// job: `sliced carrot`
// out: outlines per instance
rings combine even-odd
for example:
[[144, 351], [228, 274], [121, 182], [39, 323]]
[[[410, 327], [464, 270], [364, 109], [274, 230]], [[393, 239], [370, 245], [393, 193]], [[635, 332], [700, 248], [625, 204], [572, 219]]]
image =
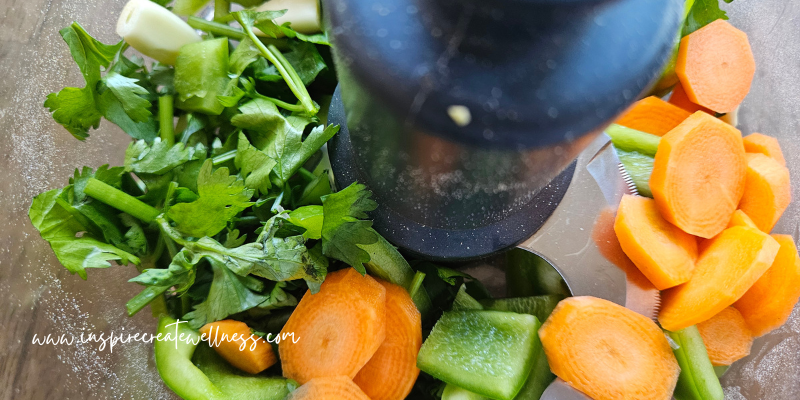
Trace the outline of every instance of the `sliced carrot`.
[[691, 113], [702, 111], [711, 115], [715, 115], [716, 113], [709, 109], [694, 103], [689, 99], [684, 89], [680, 83], [675, 86], [668, 102]]
[[641, 131], [660, 136], [662, 136], [674, 128], [691, 115], [691, 113], [675, 105], [666, 102], [655, 96], [651, 96], [638, 101], [623, 114], [616, 122], [617, 124]]
[[328, 274], [318, 293], [312, 295], [309, 290], [303, 297], [283, 328], [279, 350], [284, 376], [303, 384], [315, 378], [345, 375], [351, 378], [370, 360], [385, 338], [386, 289], [370, 276], [363, 276], [350, 267], [342, 270]]
[[[736, 210], [732, 216], [728, 224], [726, 229], [736, 226], [746, 226], [758, 229], [756, 225], [749, 216], [741, 210]], [[715, 238], [709, 239], [704, 239], [700, 238], [698, 241], [698, 252], [704, 251], [713, 240]]]
[[290, 393], [286, 400], [371, 400], [348, 376], [336, 376], [334, 377], [326, 377], [316, 378], [309, 381]]
[[777, 222], [791, 201], [791, 187], [788, 169], [776, 160], [763, 154], [747, 154], [746, 184], [739, 208], [747, 214], [762, 231], [769, 233]]
[[386, 290], [386, 337], [382, 344], [366, 365], [360, 370], [353, 380], [372, 400], [400, 400], [405, 399], [412, 389], [420, 371], [416, 365], [417, 355], [422, 344], [421, 315], [407, 291], [403, 287], [384, 281], [379, 280]]
[[753, 336], [740, 312], [732, 307], [727, 307], [707, 321], [696, 324], [702, 338], [713, 366], [731, 365], [732, 363], [749, 355], [753, 340]]
[[772, 263], [780, 247], [778, 243], [768, 235], [754, 228], [738, 226], [724, 230], [698, 258], [693, 276], [687, 283], [662, 292], [662, 306], [658, 320], [666, 330], [674, 332], [707, 320], [735, 302], [763, 275]]
[[688, 233], [704, 238], [711, 238], [725, 229], [744, 192], [746, 163], [741, 134], [737, 129], [703, 112], [697, 112], [662, 138], [659, 144], [650, 181], [650, 187], [659, 210], [665, 219]]
[[749, 92], [755, 72], [755, 62], [747, 35], [721, 18], [682, 38], [676, 63], [676, 72], [690, 101], [720, 113], [733, 112], [744, 99]]
[[617, 237], [623, 250], [644, 275], [651, 281], [656, 288], [662, 290], [682, 284], [691, 278], [697, 253], [697, 242], [694, 236], [684, 232], [661, 217], [654, 200], [644, 197], [625, 195], [621, 201], [614, 226]]
[[651, 399], [666, 400], [671, 398], [680, 372], [677, 362], [662, 330], [650, 319], [609, 301], [592, 297], [572, 297], [561, 301], [538, 332], [552, 371], [559, 377], [578, 390], [592, 398], [605, 400], [628, 399], [647, 400]]
[[777, 139], [769, 136], [758, 133], [753, 133], [744, 137], [743, 141], [746, 153], [760, 153], [772, 158], [773, 158], [785, 166], [786, 162], [779, 143]]
[[771, 235], [780, 245], [780, 249], [771, 267], [734, 305], [741, 313], [753, 333], [757, 337], [768, 333], [784, 324], [789, 318], [800, 295], [800, 260], [796, 246], [792, 237], [788, 235]]
[[251, 374], [257, 374], [275, 364], [277, 360], [271, 345], [264, 340], [252, 334], [250, 328], [243, 322], [232, 320], [223, 320], [204, 325], [200, 331], [213, 349], [223, 358], [236, 368]]

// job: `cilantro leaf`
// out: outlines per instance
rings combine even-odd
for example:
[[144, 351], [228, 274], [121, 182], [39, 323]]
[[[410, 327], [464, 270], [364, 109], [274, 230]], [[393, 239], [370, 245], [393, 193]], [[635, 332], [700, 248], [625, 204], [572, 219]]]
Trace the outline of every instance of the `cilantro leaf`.
[[230, 176], [228, 169], [223, 167], [213, 171], [213, 164], [211, 160], [206, 160], [201, 169], [198, 176], [198, 191], [199, 197], [196, 201], [189, 203], [180, 203], [171, 207], [167, 213], [168, 217], [176, 223], [176, 228], [185, 235], [195, 237], [213, 236], [220, 232], [234, 216], [253, 204], [249, 201], [253, 194], [252, 190], [245, 187], [243, 181], [235, 176]]
[[231, 54], [229, 60], [229, 72], [237, 77], [242, 75], [242, 74], [249, 65], [258, 59], [262, 57], [259, 49], [257, 48], [249, 37], [245, 37], [234, 50]]
[[239, 170], [240, 175], [244, 178], [246, 187], [257, 190], [262, 193], [267, 193], [272, 185], [270, 178], [270, 174], [277, 163], [274, 159], [270, 158], [267, 154], [250, 145], [244, 133], [240, 133], [238, 141], [238, 150], [234, 161], [236, 166]]
[[683, 28], [682, 36], [686, 36], [718, 19], [728, 20], [726, 12], [720, 9], [718, 0], [695, 0], [695, 1], [686, 19], [686, 22]]
[[186, 291], [194, 283], [196, 272], [196, 266], [203, 258], [203, 256], [195, 254], [188, 249], [184, 248], [173, 258], [168, 268], [157, 268], [147, 269], [137, 276], [128, 281], [133, 282], [148, 286], [165, 286], [170, 287], [175, 286], [177, 292], [181, 293]]
[[264, 151], [268, 155], [278, 163], [273, 170], [278, 179], [282, 182], [287, 182], [313, 154], [317, 151], [331, 138], [338, 132], [339, 126], [330, 125], [326, 127], [319, 126], [313, 129], [304, 141], [302, 130], [293, 128], [282, 131], [276, 131], [274, 136], [271, 137]]
[[367, 273], [362, 263], [370, 262], [370, 255], [356, 244], [368, 245], [377, 242], [378, 236], [371, 228], [372, 222], [364, 219], [369, 217], [366, 213], [375, 209], [378, 205], [370, 198], [371, 194], [364, 185], [354, 183], [339, 192], [328, 195], [323, 198], [323, 209], [324, 219], [321, 233], [323, 254], [329, 257], [344, 261], [363, 274]]
[[315, 80], [318, 74], [328, 67], [317, 49], [313, 44], [306, 42], [301, 42], [291, 41], [290, 44], [291, 51], [284, 54], [284, 56], [294, 68], [304, 84], [309, 85]]
[[111, 72], [104, 77], [103, 81], [107, 87], [121, 105], [127, 115], [135, 122], [143, 122], [153, 115], [150, 110], [151, 102], [140, 96], [147, 95], [148, 91], [136, 83], [139, 80], [126, 77], [115, 72]]
[[145, 141], [141, 140], [131, 143], [126, 151], [125, 158], [125, 170], [133, 173], [163, 174], [189, 161], [199, 159], [206, 154], [206, 148], [202, 143], [195, 146], [186, 148], [183, 143], [177, 143], [172, 146], [158, 138], [156, 138], [151, 145]]
[[60, 34], [69, 47], [72, 57], [77, 64], [89, 87], [91, 87], [100, 80], [100, 76], [101, 68], [107, 69], [121, 49], [124, 42], [122, 41], [112, 45], [104, 44], [94, 38], [86, 32], [80, 24], [73, 22], [70, 26], [66, 27], [59, 31]]
[[44, 103], [44, 107], [48, 108], [52, 114], [54, 120], [63, 126], [77, 139], [83, 140], [89, 136], [88, 131], [90, 128], [95, 129], [99, 126], [101, 115], [96, 106], [92, 90], [88, 87], [82, 88], [67, 87], [56, 93], [50, 93]]
[[242, 104], [238, 109], [242, 112], [236, 115], [231, 118], [232, 125], [239, 128], [248, 130], [249, 132], [254, 133], [250, 137], [254, 146], [259, 149], [264, 149], [268, 143], [269, 137], [277, 132], [282, 132], [293, 128], [286, 119], [278, 110], [277, 106], [273, 103], [263, 99], [254, 99]]

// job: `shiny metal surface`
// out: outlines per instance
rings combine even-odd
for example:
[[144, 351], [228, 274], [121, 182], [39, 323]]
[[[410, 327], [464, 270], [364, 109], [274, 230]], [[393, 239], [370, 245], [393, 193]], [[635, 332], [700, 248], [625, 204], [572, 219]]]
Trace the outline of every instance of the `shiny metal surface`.
[[[75, 140], [51, 119], [41, 105], [48, 93], [67, 85], [79, 86], [84, 83], [57, 31], [74, 20], [80, 21], [87, 30], [108, 43], [116, 39], [113, 29], [116, 16], [125, 2], [98, 0], [0, 0], [0, 71], [4, 72], [0, 87], [0, 203], [0, 386], [0, 399], [175, 399], [158, 379], [149, 344], [122, 344], [100, 351], [96, 343], [52, 346], [31, 344], [33, 335], [70, 335], [153, 331], [156, 322], [144, 311], [132, 319], [125, 316], [124, 302], [138, 292], [138, 286], [125, 282], [137, 273], [131, 266], [91, 271], [87, 282], [68, 274], [58, 263], [46, 243], [38, 237], [26, 216], [31, 196], [51, 188], [63, 186], [75, 167], [84, 165], [121, 164], [127, 138], [107, 122], [84, 143]], [[739, 126], [745, 134], [756, 131], [780, 137], [792, 175], [795, 199], [800, 199], [800, 141], [796, 140], [800, 125], [800, 81], [797, 70], [800, 65], [800, 3], [784, 0], [737, 0], [726, 6], [734, 24], [749, 33], [758, 68], [752, 91], [743, 104]], [[750, 357], [735, 364], [723, 379], [727, 400], [788, 400], [800, 398], [800, 313], [796, 312], [784, 327], [756, 341]], [[776, 232], [800, 235], [800, 202], [794, 202], [776, 228]]]

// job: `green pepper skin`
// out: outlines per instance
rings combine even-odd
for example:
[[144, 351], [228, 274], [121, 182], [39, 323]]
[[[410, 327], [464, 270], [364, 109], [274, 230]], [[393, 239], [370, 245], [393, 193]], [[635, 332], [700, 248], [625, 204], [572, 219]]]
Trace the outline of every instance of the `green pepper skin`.
[[229, 65], [228, 42], [227, 38], [218, 38], [185, 45], [181, 49], [175, 67], [174, 87], [178, 95], [177, 107], [185, 111], [198, 112], [211, 115], [220, 115], [225, 108], [216, 97], [222, 95], [229, 81], [228, 72]]

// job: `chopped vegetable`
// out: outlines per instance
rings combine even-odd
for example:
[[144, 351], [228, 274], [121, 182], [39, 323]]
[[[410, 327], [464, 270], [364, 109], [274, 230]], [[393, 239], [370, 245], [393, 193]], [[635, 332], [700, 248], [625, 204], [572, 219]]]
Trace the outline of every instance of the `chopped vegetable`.
[[148, 0], [130, 0], [123, 9], [117, 22], [116, 31], [128, 44], [143, 54], [165, 64], [175, 65], [180, 49], [185, 45], [201, 41], [200, 37], [189, 25], [176, 15], [160, 5]]
[[559, 302], [566, 297], [562, 295], [541, 295], [539, 296], [513, 298], [493, 299], [480, 300], [480, 304], [486, 309], [511, 312], [534, 315], [541, 321], [546, 320], [555, 308]]
[[668, 336], [675, 342], [676, 346], [674, 353], [681, 370], [677, 385], [674, 394], [675, 400], [724, 400], [722, 388], [710, 361], [702, 338], [696, 326], [691, 326], [676, 332], [667, 332]]
[[536, 334], [539, 328], [539, 323], [535, 316], [496, 311], [454, 311], [444, 313], [434, 327], [430, 335], [423, 344], [417, 359], [417, 364], [420, 369], [436, 378], [478, 394], [500, 400], [512, 400], [520, 390], [528, 377], [541, 346]]
[[212, 349], [202, 342], [196, 349], [192, 360], [195, 364], [208, 378], [212, 383], [224, 393], [224, 399], [229, 400], [283, 400], [289, 394], [289, 387], [293, 384], [286, 379], [278, 376], [272, 377], [266, 377], [262, 375], [254, 376], [244, 373], [231, 366]]
[[698, 111], [702, 111], [710, 115], [715, 115], [715, 112], [707, 108], [694, 103], [690, 100], [683, 87], [679, 82], [674, 88], [672, 93], [669, 98], [668, 102], [677, 106], [691, 113], [694, 113]]
[[751, 153], [746, 155], [746, 181], [744, 193], [739, 204], [739, 208], [748, 215], [757, 226], [763, 231], [769, 233], [781, 217], [791, 201], [791, 183], [788, 169], [775, 159], [759, 153]]
[[367, 364], [360, 370], [353, 380], [371, 400], [401, 400], [406, 398], [413, 388], [420, 371], [416, 365], [416, 360], [422, 341], [421, 316], [407, 290], [400, 286], [384, 281], [378, 281], [386, 290], [386, 338]]
[[[732, 216], [727, 228], [731, 228], [735, 226], [745, 226], [753, 228], [758, 229], [754, 222], [741, 210], [736, 210]], [[706, 239], [698, 238], [698, 251], [701, 252], [705, 250], [713, 241], [714, 238], [710, 239]]]
[[220, 103], [218, 96], [223, 94], [229, 81], [228, 74], [229, 65], [228, 52], [228, 38], [219, 38], [190, 44], [183, 46], [175, 63], [175, 89], [178, 95], [177, 107], [184, 110], [198, 112], [211, 115], [220, 115], [225, 107]]
[[652, 192], [649, 185], [649, 181], [652, 174], [654, 163], [654, 158], [637, 152], [631, 152], [618, 149], [615, 149], [620, 161], [636, 186], [637, 191], [639, 195], [647, 197], [652, 197]]
[[791, 235], [771, 235], [779, 243], [780, 248], [771, 266], [735, 304], [736, 309], [740, 312], [747, 323], [754, 336], [759, 337], [781, 326], [787, 321], [800, 297], [800, 259], [797, 248]]
[[697, 242], [695, 237], [684, 232], [661, 217], [654, 200], [637, 196], [625, 195], [621, 200], [614, 226], [617, 237], [624, 252], [644, 275], [661, 291], [687, 282], [692, 276], [697, 256]]
[[726, 227], [732, 214], [736, 210], [745, 188], [746, 160], [740, 132], [735, 128], [705, 113], [698, 111], [661, 139], [655, 159], [650, 185], [655, 200], [661, 214], [665, 219], [688, 233], [704, 238], [714, 237]]
[[261, 5], [256, 9], [259, 11], [272, 11], [287, 10], [283, 16], [279, 17], [274, 20], [277, 25], [282, 25], [287, 22], [292, 30], [306, 34], [313, 34], [322, 31], [321, 21], [320, 4], [320, 0], [271, 0]]
[[689, 100], [719, 113], [733, 112], [748, 94], [755, 72], [755, 63], [748, 39], [747, 34], [737, 29], [727, 22], [719, 19], [695, 31], [682, 39], [676, 64], [676, 72]]
[[780, 246], [775, 240], [768, 235], [753, 228], [738, 226], [726, 230], [713, 240], [697, 260], [694, 275], [687, 283], [662, 292], [662, 306], [658, 320], [664, 328], [674, 332], [709, 319], [737, 301], [767, 270], [775, 258]]
[[659, 136], [643, 132], [617, 124], [611, 124], [605, 131], [610, 137], [615, 147], [625, 151], [637, 152], [651, 157], [656, 155], [661, 139]]
[[235, 367], [250, 374], [257, 374], [275, 364], [277, 359], [271, 345], [259, 337], [253, 335], [249, 327], [243, 322], [229, 319], [206, 324], [200, 329], [200, 333], [205, 335], [206, 339], [217, 353]]
[[442, 393], [442, 400], [491, 400], [484, 396], [474, 393], [451, 384], [447, 384], [444, 389]]
[[744, 146], [747, 153], [760, 153], [775, 159], [783, 165], [786, 166], [786, 162], [779, 143], [776, 138], [758, 133], [753, 133], [746, 136], [743, 139]]
[[316, 400], [320, 399], [331, 400], [371, 400], [348, 376], [335, 376], [333, 377], [323, 377], [312, 379], [291, 393], [285, 400]]
[[659, 136], [663, 136], [682, 122], [692, 114], [684, 110], [677, 106], [666, 102], [655, 96], [651, 96], [638, 101], [625, 112], [615, 123], [629, 128]]
[[732, 307], [728, 307], [710, 319], [696, 325], [706, 347], [709, 359], [714, 366], [730, 365], [734, 362], [749, 355], [753, 340], [753, 336], [740, 312]]
[[363, 276], [351, 268], [329, 273], [317, 294], [306, 293], [288, 320], [281, 333], [286, 335], [293, 334], [294, 340], [285, 339], [280, 342], [279, 350], [284, 376], [303, 384], [315, 378], [340, 376], [354, 377], [376, 352], [385, 339], [386, 289], [370, 276]]
[[650, 319], [609, 301], [591, 297], [572, 297], [561, 301], [539, 332], [548, 361], [553, 372], [570, 385], [594, 399], [652, 399], [667, 400], [671, 398], [679, 373], [679, 368], [671, 349], [661, 329]]

